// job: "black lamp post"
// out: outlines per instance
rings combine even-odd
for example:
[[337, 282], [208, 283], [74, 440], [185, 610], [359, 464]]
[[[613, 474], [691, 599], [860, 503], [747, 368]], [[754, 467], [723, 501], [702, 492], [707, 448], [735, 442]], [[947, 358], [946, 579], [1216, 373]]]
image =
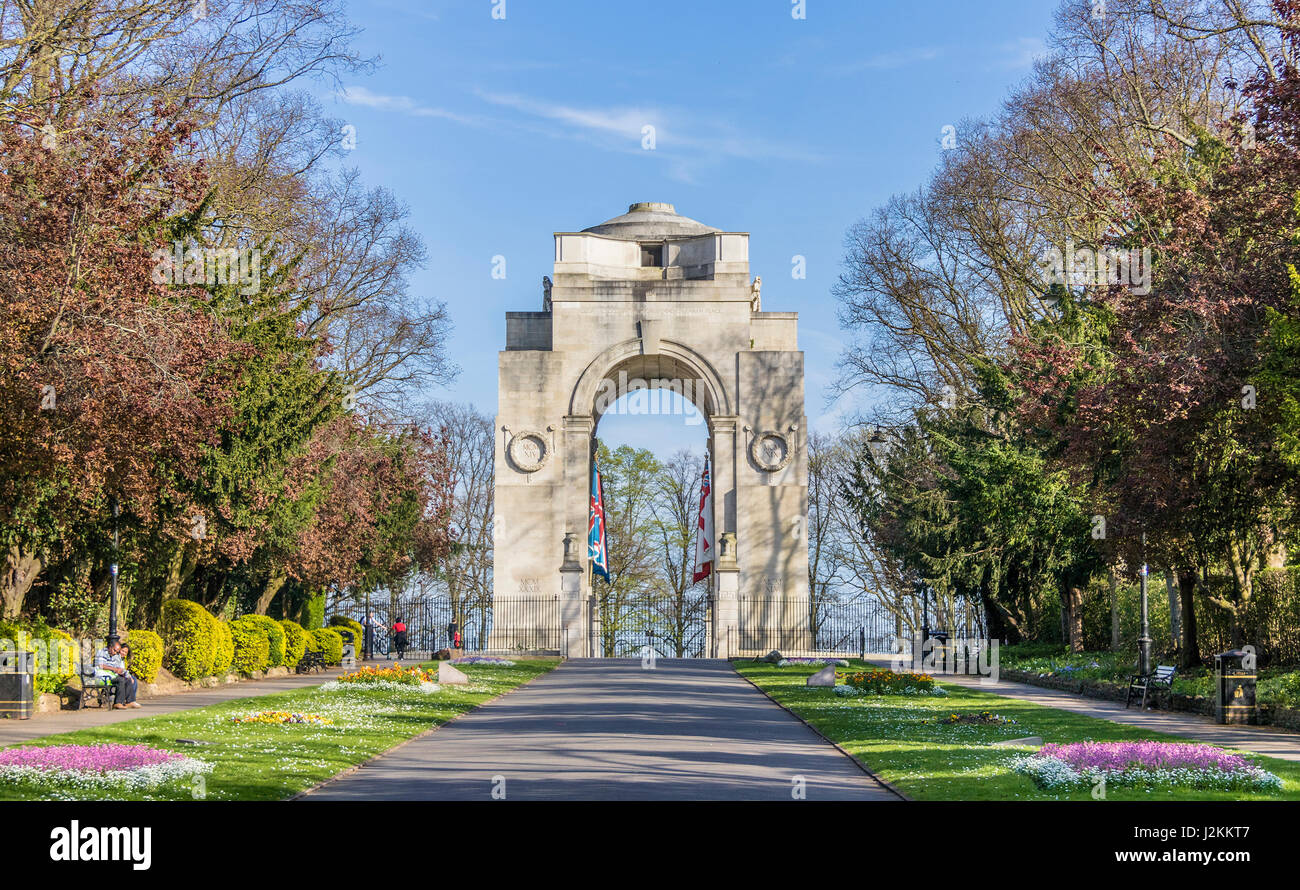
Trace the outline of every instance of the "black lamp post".
[[118, 600], [119, 552], [119, 534], [118, 521], [120, 514], [120, 505], [115, 495], [112, 499], [113, 533], [113, 551], [112, 562], [110, 566], [110, 605], [108, 635], [108, 641], [110, 645], [118, 639], [117, 626]]
[[373, 660], [373, 638], [374, 634], [373, 625], [373, 616], [370, 607], [370, 603], [369, 588], [367, 587], [365, 594], [365, 625], [363, 629], [364, 634], [363, 639], [363, 660], [368, 661]]
[[928, 593], [929, 589], [928, 585], [923, 585], [921, 590], [923, 607], [922, 640], [923, 645], [929, 640], [930, 634], [930, 629], [928, 623]]
[[1139, 674], [1144, 677], [1149, 675], [1151, 671], [1151, 650], [1152, 640], [1150, 634], [1148, 600], [1148, 578], [1149, 570], [1145, 557], [1146, 535], [1144, 531], [1141, 536], [1142, 548], [1142, 563], [1140, 573], [1140, 613], [1141, 627], [1139, 641]]

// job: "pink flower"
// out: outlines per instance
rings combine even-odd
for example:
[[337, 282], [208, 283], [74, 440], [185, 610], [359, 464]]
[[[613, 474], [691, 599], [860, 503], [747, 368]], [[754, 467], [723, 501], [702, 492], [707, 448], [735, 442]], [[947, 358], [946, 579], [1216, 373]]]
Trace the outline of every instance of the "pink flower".
[[85, 745], [29, 746], [0, 750], [0, 766], [21, 766], [50, 771], [73, 771], [98, 773], [127, 770], [183, 759], [183, 755], [142, 745], [101, 744]]

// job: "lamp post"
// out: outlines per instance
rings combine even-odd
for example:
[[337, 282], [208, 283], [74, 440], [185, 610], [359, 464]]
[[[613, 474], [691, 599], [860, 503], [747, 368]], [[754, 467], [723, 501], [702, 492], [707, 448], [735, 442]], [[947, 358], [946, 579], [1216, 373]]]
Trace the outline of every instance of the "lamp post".
[[372, 660], [373, 656], [373, 636], [374, 634], [372, 621], [373, 617], [370, 608], [370, 603], [369, 588], [367, 587], [365, 594], [365, 620], [363, 646], [363, 660], [368, 661]]
[[1149, 675], [1151, 671], [1151, 647], [1152, 641], [1150, 634], [1148, 600], [1148, 578], [1149, 570], [1146, 560], [1145, 550], [1146, 544], [1146, 535], [1144, 531], [1141, 536], [1142, 550], [1142, 563], [1140, 573], [1140, 615], [1141, 627], [1139, 641], [1139, 673], [1144, 677]]
[[118, 500], [115, 496], [111, 498], [113, 522], [113, 549], [112, 562], [110, 566], [110, 603], [108, 637], [108, 641], [110, 645], [118, 639], [117, 626], [118, 600], [119, 552], [119, 532], [118, 521], [120, 514], [120, 506]]

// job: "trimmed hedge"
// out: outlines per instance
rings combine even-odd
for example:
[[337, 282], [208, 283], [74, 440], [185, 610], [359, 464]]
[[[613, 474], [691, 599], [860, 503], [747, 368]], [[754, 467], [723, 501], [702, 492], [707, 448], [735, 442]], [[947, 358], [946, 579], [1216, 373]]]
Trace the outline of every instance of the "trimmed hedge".
[[162, 664], [164, 645], [162, 638], [155, 632], [142, 629], [128, 630], [126, 641], [131, 651], [128, 667], [132, 674], [142, 682], [151, 683], [156, 681], [158, 672]]
[[337, 665], [341, 663], [343, 642], [341, 636], [336, 631], [326, 628], [319, 628], [307, 632], [313, 636], [320, 645], [323, 658], [327, 665]]
[[18, 622], [0, 621], [0, 641], [8, 640], [18, 649], [35, 653], [35, 668], [34, 693], [59, 693], [76, 676], [78, 656], [75, 642], [71, 636], [60, 630], [48, 626], [40, 618], [33, 622]]
[[364, 629], [360, 622], [341, 614], [335, 614], [330, 617], [329, 625], [334, 628], [344, 628], [350, 630], [353, 635], [353, 644], [357, 652], [360, 652], [364, 642]]
[[268, 638], [268, 667], [282, 666], [285, 662], [285, 635], [284, 630], [277, 621], [267, 616], [258, 614], [249, 614], [244, 617], [262, 627]]
[[193, 681], [211, 674], [215, 663], [217, 630], [218, 621], [197, 602], [177, 599], [164, 602], [159, 627], [164, 644], [163, 666], [179, 679]]
[[250, 675], [268, 669], [270, 661], [270, 639], [264, 625], [252, 619], [256, 616], [244, 616], [230, 622], [229, 626], [234, 644], [233, 669], [241, 673]]
[[232, 632], [228, 622], [219, 620], [216, 627], [215, 655], [212, 673], [216, 676], [224, 676], [230, 672], [234, 657], [234, 645]]
[[307, 633], [298, 623], [287, 619], [279, 621], [279, 624], [284, 634], [284, 665], [291, 669], [295, 668], [305, 654], [307, 646]]

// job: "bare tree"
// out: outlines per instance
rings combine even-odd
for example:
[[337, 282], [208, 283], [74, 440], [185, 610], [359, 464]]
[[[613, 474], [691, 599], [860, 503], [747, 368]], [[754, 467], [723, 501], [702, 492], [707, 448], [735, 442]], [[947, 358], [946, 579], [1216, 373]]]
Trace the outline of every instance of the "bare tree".
[[706, 641], [702, 639], [702, 619], [707, 609], [707, 594], [701, 583], [693, 580], [695, 542], [699, 508], [700, 488], [704, 464], [703, 456], [682, 448], [664, 464], [658, 480], [658, 490], [651, 512], [659, 546], [656, 586], [663, 594], [653, 598], [654, 624], [674, 650], [676, 657], [700, 654]]
[[814, 433], [809, 436], [807, 446], [808, 474], [808, 539], [809, 625], [815, 639], [824, 615], [824, 606], [837, 598], [842, 584], [843, 559], [850, 554], [845, 538], [847, 530], [843, 524], [843, 511], [837, 508], [837, 502], [843, 501], [843, 482], [840, 463], [835, 453], [837, 443], [834, 437], [821, 433]]
[[421, 577], [417, 582], [424, 593], [435, 587], [445, 587], [451, 604], [452, 613], [464, 627], [474, 618], [482, 628], [486, 626], [486, 614], [491, 604], [493, 576], [494, 470], [495, 443], [492, 418], [470, 405], [441, 402], [432, 406], [429, 412], [429, 424], [454, 431], [451, 443], [455, 480], [452, 520], [455, 538], [455, 547], [439, 577]]
[[305, 254], [303, 266], [306, 289], [313, 305], [307, 331], [326, 340], [334, 350], [330, 358], [352, 390], [372, 407], [393, 412], [409, 409], [409, 393], [430, 384], [449, 383], [456, 373], [444, 350], [452, 326], [444, 303], [419, 300], [408, 294], [408, 275], [426, 259], [423, 241], [404, 223], [410, 211], [386, 189], [364, 189], [355, 170], [317, 181], [310, 218], [299, 235]]

